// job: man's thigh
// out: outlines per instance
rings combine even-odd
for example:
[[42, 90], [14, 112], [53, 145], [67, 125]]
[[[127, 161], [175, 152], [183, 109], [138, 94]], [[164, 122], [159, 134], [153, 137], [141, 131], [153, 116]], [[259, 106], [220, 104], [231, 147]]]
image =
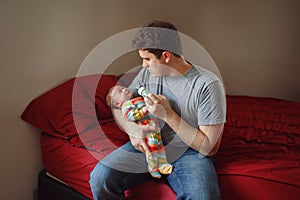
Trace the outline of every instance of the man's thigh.
[[145, 154], [142, 153], [134, 148], [130, 142], [129, 142], [114, 151], [110, 154], [108, 155], [102, 160], [100, 162], [110, 168], [112, 168], [119, 171], [133, 173], [144, 173], [148, 172], [147, 163]]
[[204, 157], [197, 152], [189, 148], [184, 154], [173, 163], [174, 168], [173, 173], [168, 176], [168, 180], [170, 185], [177, 194], [177, 196], [182, 198], [189, 199], [220, 199], [220, 193], [218, 181], [214, 165], [212, 159], [208, 157]]

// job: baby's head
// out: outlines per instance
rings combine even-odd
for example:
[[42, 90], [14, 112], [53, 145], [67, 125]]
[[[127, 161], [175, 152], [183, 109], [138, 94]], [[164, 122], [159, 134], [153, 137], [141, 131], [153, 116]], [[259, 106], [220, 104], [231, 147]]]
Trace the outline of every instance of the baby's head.
[[132, 98], [133, 98], [133, 92], [128, 88], [118, 85], [111, 87], [108, 92], [106, 96], [106, 102], [108, 106], [111, 106], [115, 108], [122, 108], [120, 107], [124, 104], [123, 103]]

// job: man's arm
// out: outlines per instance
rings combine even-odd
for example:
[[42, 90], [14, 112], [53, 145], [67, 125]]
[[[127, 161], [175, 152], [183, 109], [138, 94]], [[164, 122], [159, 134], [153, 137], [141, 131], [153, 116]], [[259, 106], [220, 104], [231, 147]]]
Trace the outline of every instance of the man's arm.
[[224, 124], [211, 125], [203, 126], [199, 126], [199, 128], [195, 128], [190, 125], [177, 114], [170, 106], [168, 101], [165, 96], [159, 95], [157, 96], [151, 93], [149, 96], [151, 100], [147, 100], [146, 102], [149, 108], [149, 112], [158, 117], [164, 120], [176, 133], [181, 139], [185, 143], [192, 148], [196, 150], [205, 155], [214, 155], [217, 151], [220, 143], [223, 130]]
[[213, 125], [201, 126], [200, 125], [198, 129], [191, 126], [185, 121], [176, 113], [173, 110], [172, 112], [168, 112], [166, 120], [166, 122], [176, 133], [181, 139], [184, 142], [189, 146], [194, 149], [198, 151], [204, 155], [214, 155], [217, 153], [221, 139], [222, 134], [223, 130], [224, 124]]

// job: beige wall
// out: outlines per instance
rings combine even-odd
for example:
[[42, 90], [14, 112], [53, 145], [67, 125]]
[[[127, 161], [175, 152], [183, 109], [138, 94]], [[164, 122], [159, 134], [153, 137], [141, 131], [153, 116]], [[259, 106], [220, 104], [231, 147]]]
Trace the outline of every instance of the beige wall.
[[[35, 97], [60, 82], [75, 75], [81, 63], [85, 57], [98, 43], [111, 36], [125, 30], [141, 26], [153, 18], [172, 21], [176, 24], [180, 31], [194, 38], [208, 51], [221, 71], [226, 88], [228, 94], [239, 94], [259, 96], [268, 96], [300, 101], [300, 76], [299, 55], [300, 45], [299, 14], [300, 6], [297, 0], [227, 1], [215, 1], [199, 0], [177, 1], [171, 0], [167, 1], [155, 0], [151, 1], [133, 0], [124, 1], [120, 0], [57, 0], [49, 1], [33, 0], [21, 1], [14, 0], [6, 1], [2, 0], [0, 4], [0, 27], [1, 85], [1, 111], [0, 115], [1, 131], [1, 160], [0, 199], [25, 200], [32, 200], [32, 190], [36, 187], [38, 171], [42, 168], [39, 146], [39, 131], [18, 119], [26, 105]], [[117, 61], [109, 69], [106, 73], [119, 73], [137, 64], [139, 60], [133, 53]], [[122, 69], [116, 69], [120, 64]]]

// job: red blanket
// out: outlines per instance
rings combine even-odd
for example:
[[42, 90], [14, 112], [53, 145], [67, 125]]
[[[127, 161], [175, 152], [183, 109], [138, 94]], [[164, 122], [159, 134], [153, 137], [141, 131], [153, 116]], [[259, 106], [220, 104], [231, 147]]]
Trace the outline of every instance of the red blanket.
[[[297, 199], [300, 194], [300, 103], [270, 98], [265, 98], [238, 96], [227, 96], [227, 121], [225, 125], [221, 146], [218, 154], [214, 159], [220, 182], [221, 192], [224, 199]], [[127, 135], [120, 130], [113, 120], [111, 111], [105, 104], [105, 95], [108, 89], [117, 83], [118, 77], [111, 75], [94, 75], [78, 78], [74, 87], [75, 80], [72, 79], [56, 87], [35, 99], [29, 104], [22, 115], [22, 119], [37, 127], [47, 134], [43, 134], [41, 138], [41, 145], [44, 167], [52, 174], [86, 196], [92, 198], [89, 183], [89, 173], [99, 161], [116, 148], [128, 141]], [[166, 183], [148, 182], [126, 191], [128, 199], [148, 199], [175, 199], [175, 194]], [[103, 81], [98, 82], [99, 78]]]
[[[298, 116], [300, 116], [300, 104], [279, 100], [263, 98], [228, 96], [227, 101], [228, 108], [226, 124], [220, 150], [215, 159], [216, 168], [218, 172], [223, 199], [230, 199], [234, 198], [245, 199], [295, 199], [300, 193], [300, 147], [300, 124]], [[88, 183], [89, 177], [89, 173], [98, 161], [114, 149], [128, 140], [127, 136], [119, 129], [113, 121], [108, 120], [102, 123], [102, 128], [105, 134], [101, 136], [92, 129], [84, 133], [81, 137], [74, 137], [67, 141], [54, 138], [49, 139], [49, 136], [43, 136], [41, 142], [43, 153], [44, 163], [47, 170], [87, 196], [91, 198], [91, 193]], [[147, 194], [154, 195], [156, 199], [176, 199], [173, 191], [165, 184], [153, 182], [148, 182], [132, 189], [126, 192], [129, 199], [138, 199]], [[87, 151], [81, 147], [87, 148], [93, 151]]]

